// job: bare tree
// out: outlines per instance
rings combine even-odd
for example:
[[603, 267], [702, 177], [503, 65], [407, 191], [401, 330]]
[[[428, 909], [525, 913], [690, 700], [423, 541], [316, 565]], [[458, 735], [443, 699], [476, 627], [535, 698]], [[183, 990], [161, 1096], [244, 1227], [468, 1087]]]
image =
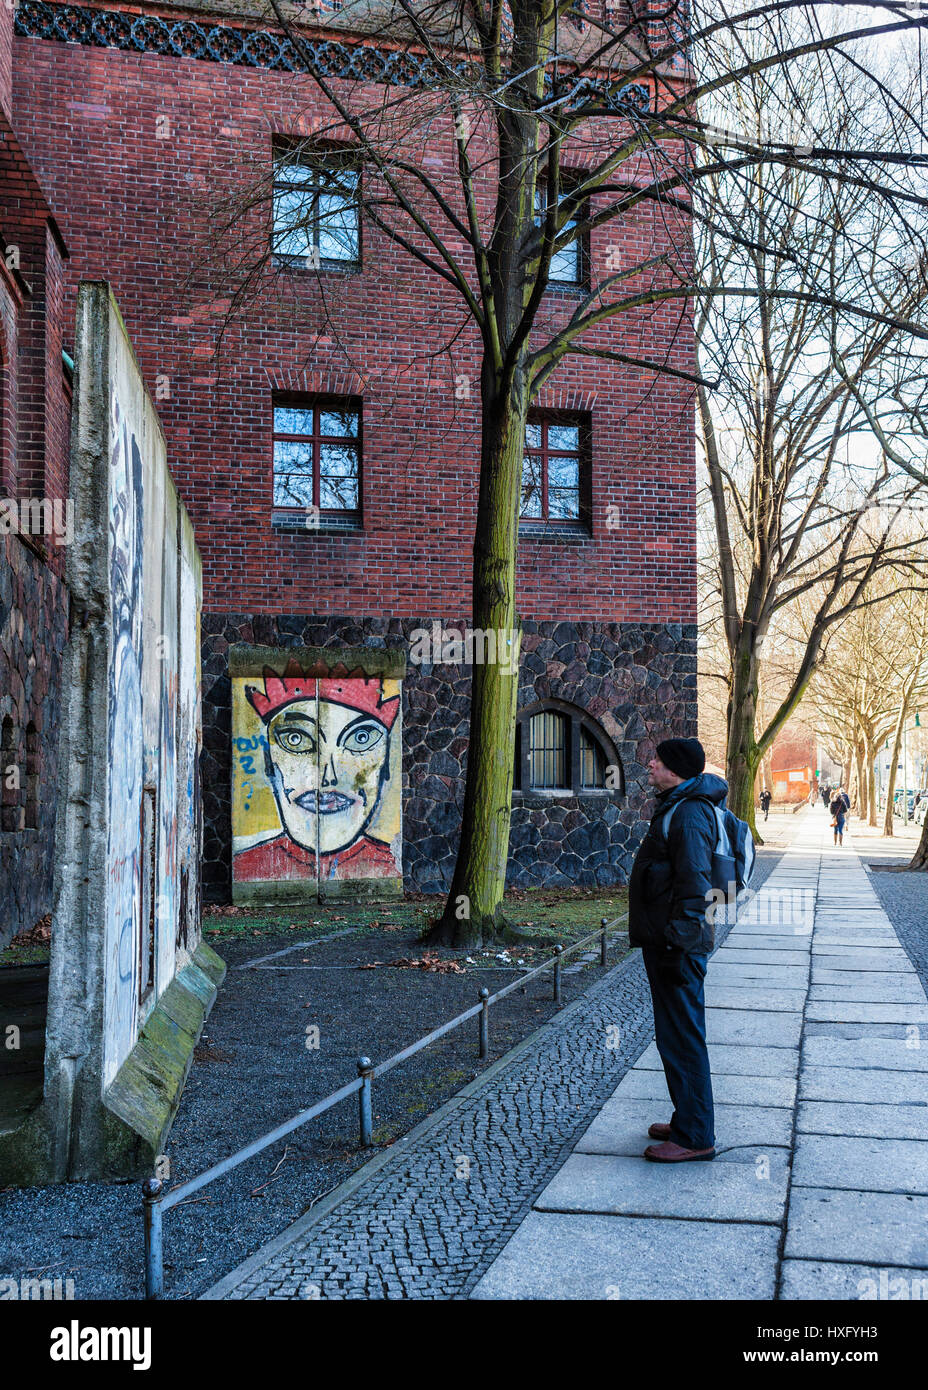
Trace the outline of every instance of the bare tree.
[[[868, 457], [860, 435], [870, 429], [865, 402], [879, 400], [891, 371], [922, 369], [905, 324], [925, 313], [924, 220], [876, 197], [843, 160], [842, 175], [822, 180], [802, 160], [786, 170], [763, 164], [746, 183], [727, 166], [699, 188], [696, 206], [706, 194], [714, 215], [703, 220], [696, 239], [709, 292], [701, 299], [696, 321], [700, 374], [718, 378], [716, 390], [697, 385], [709, 495], [714, 518], [719, 602], [728, 653], [727, 751], [730, 806], [754, 825], [753, 786], [761, 759], [797, 707], [821, 659], [828, 633], [864, 602], [875, 575], [891, 565], [900, 583], [917, 582], [926, 573], [921, 545], [903, 526], [921, 484], [882, 457]], [[820, 84], [821, 54], [814, 53], [769, 77], [750, 76], [737, 85], [724, 107], [733, 125], [760, 138], [777, 116], [811, 149], [819, 141], [839, 150], [883, 129], [865, 77], [849, 73], [827, 100]], [[768, 720], [758, 726], [758, 693], [763, 652], [774, 623], [787, 626], [796, 643], [791, 680]], [[908, 271], [899, 270], [898, 249], [903, 242], [909, 251]], [[757, 297], [744, 299], [730, 287], [742, 283]], [[781, 97], [771, 108], [771, 84]]]
[[[291, 10], [271, 0], [275, 22], [289, 37], [291, 62], [311, 74], [327, 117], [311, 116], [311, 136], [292, 150], [300, 162], [334, 139], [364, 168], [356, 187], [364, 216], [380, 235], [454, 294], [455, 312], [442, 303], [442, 330], [424, 352], [452, 363], [455, 343], [473, 334], [479, 339], [481, 435], [472, 589], [474, 628], [509, 636], [508, 662], [474, 664], [462, 831], [456, 868], [435, 939], [459, 945], [498, 932], [507, 863], [514, 753], [519, 625], [515, 573], [523, 470], [526, 416], [533, 397], [573, 357], [595, 357], [654, 380], [661, 376], [706, 391], [731, 363], [711, 360], [700, 375], [692, 358], [693, 303], [751, 304], [764, 321], [776, 310], [804, 316], [813, 303], [828, 306], [835, 342], [848, 324], [871, 346], [883, 333], [928, 336], [912, 294], [877, 303], [860, 275], [854, 284], [779, 278], [746, 279], [740, 268], [708, 282], [695, 272], [691, 226], [710, 227], [720, 263], [730, 265], [722, 245], [760, 257], [765, 268], [804, 255], [802, 238], [772, 243], [771, 194], [766, 196], [764, 221], [739, 224], [725, 203], [729, 173], [748, 202], [774, 186], [796, 220], [808, 187], [856, 189], [901, 225], [925, 207], [925, 198], [907, 188], [912, 170], [897, 163], [897, 147], [921, 131], [916, 116], [874, 77], [870, 86], [898, 126], [885, 148], [851, 125], [805, 147], [763, 131], [720, 145], [701, 114], [706, 101], [745, 89], [767, 100], [770, 128], [776, 130], [778, 94], [771, 76], [817, 54], [819, 95], [838, 101], [850, 74], [867, 68], [865, 41], [901, 35], [918, 22], [901, 3], [883, 3], [825, 32], [816, 5], [790, 0], [747, 6], [668, 0], [664, 5], [586, 0], [397, 0], [375, 7], [346, 4], [336, 18], [347, 42], [373, 29], [392, 56], [390, 79], [367, 67], [359, 45], [357, 80], [331, 75]], [[230, 316], [267, 288], [274, 269], [266, 231], [274, 194], [269, 169], [234, 197], [216, 200], [212, 229], [229, 289]], [[607, 253], [591, 266], [588, 291], [566, 310], [546, 297], [554, 262], [584, 239], [608, 233]], [[867, 561], [849, 532], [828, 565], [834, 581], [823, 607], [823, 625], [846, 608], [890, 543]], [[756, 749], [748, 736], [752, 681], [750, 643], [738, 660], [733, 722], [736, 809], [742, 806]], [[795, 589], [802, 585], [796, 566], [814, 526], [787, 513], [782, 513], [779, 562]], [[315, 192], [292, 201], [293, 231], [327, 216]], [[635, 232], [648, 209], [653, 245], [638, 251]], [[339, 329], [321, 280], [317, 313]], [[778, 506], [765, 483], [758, 515]]]
[[[883, 570], [871, 584], [868, 598], [883, 590], [884, 600], [858, 609], [831, 635], [821, 664], [811, 680], [804, 704], [810, 706], [819, 736], [830, 751], [841, 750], [837, 760], [854, 764], [856, 796], [852, 798], [856, 812], [874, 828], [878, 822], [876, 762], [880, 750], [890, 737], [899, 742], [907, 713], [925, 692], [925, 596], [900, 585], [892, 570]], [[888, 834], [892, 834], [892, 803], [899, 747], [892, 754], [887, 816]]]

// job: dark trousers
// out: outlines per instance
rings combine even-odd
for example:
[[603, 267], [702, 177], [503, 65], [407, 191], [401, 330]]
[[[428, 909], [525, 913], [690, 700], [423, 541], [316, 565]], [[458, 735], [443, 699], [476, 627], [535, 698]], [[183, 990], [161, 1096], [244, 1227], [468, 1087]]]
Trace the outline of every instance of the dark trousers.
[[714, 1147], [714, 1113], [710, 1069], [706, 1043], [704, 984], [708, 959], [706, 955], [683, 954], [681, 964], [684, 980], [683, 984], [669, 982], [656, 967], [660, 951], [645, 947], [642, 952], [652, 996], [656, 1041], [674, 1110], [671, 1120], [671, 1141], [685, 1148], [698, 1150]]

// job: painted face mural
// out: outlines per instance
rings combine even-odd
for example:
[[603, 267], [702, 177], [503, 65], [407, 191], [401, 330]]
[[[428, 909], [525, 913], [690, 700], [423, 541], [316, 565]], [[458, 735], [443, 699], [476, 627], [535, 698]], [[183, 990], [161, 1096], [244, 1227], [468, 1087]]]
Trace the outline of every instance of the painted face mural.
[[[325, 676], [304, 672], [292, 659], [282, 677], [266, 667], [263, 688], [243, 682], [238, 700], [234, 698], [235, 744], [240, 773], [234, 803], [234, 880], [399, 877], [399, 778], [391, 779], [391, 765], [399, 766], [399, 683], [336, 666]], [[268, 790], [272, 796], [279, 833], [259, 840], [241, 833], [268, 816]], [[258, 736], [242, 737], [247, 704], [260, 719]], [[391, 743], [397, 743], [395, 758], [391, 758]]]

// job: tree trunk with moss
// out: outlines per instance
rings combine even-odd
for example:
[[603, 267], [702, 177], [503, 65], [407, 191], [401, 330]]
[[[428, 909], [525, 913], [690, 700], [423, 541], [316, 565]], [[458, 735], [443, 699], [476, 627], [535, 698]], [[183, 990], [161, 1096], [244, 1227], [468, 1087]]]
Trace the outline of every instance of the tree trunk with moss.
[[525, 424], [528, 401], [523, 381], [518, 378], [506, 396], [484, 401], [480, 490], [474, 550], [473, 624], [478, 633], [493, 633], [496, 650], [508, 659], [473, 664], [470, 724], [462, 817], [462, 835], [450, 892], [442, 915], [428, 936], [430, 941], [451, 946], [467, 946], [498, 937], [505, 925], [500, 915], [508, 855], [514, 765], [520, 634], [515, 602], [515, 570]]
[[727, 804], [734, 814], [748, 823], [756, 842], [763, 843], [756, 824], [754, 790], [757, 773], [764, 751], [758, 746], [755, 735], [758, 691], [758, 666], [754, 652], [742, 649], [736, 656], [733, 666], [733, 679], [729, 703], [726, 772], [729, 787]]

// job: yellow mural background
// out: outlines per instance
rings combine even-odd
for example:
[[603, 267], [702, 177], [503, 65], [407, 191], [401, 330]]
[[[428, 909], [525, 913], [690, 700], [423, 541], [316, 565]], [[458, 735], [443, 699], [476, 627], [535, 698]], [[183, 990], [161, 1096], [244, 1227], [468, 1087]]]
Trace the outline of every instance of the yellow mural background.
[[[233, 763], [232, 796], [233, 872], [234, 878], [234, 854], [279, 834], [282, 829], [273, 792], [266, 778], [263, 746], [254, 742], [265, 735], [264, 723], [245, 695], [246, 686], [264, 687], [262, 677], [250, 676], [232, 678], [232, 757]], [[366, 834], [391, 844], [401, 829], [402, 735], [402, 703], [390, 733], [390, 773], [384, 787], [379, 808], [366, 828]], [[384, 678], [382, 682], [383, 700], [401, 695], [401, 681]], [[250, 756], [254, 773], [247, 772], [246, 763]]]

